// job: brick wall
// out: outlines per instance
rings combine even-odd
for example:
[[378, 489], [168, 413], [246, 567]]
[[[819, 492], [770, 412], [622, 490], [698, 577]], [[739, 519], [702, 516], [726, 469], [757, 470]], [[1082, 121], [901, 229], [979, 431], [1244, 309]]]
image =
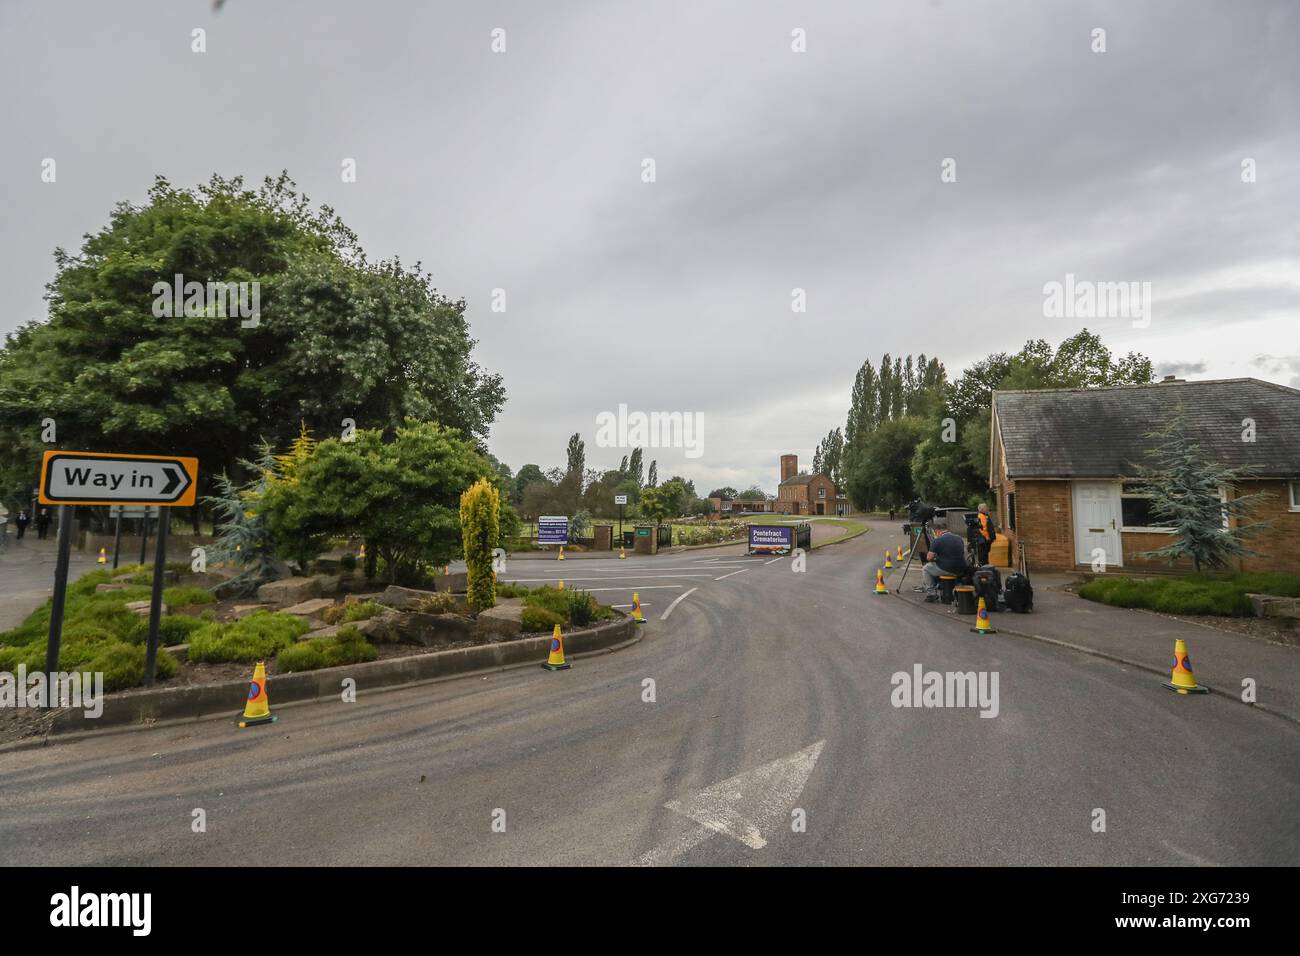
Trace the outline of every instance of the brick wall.
[[1014, 562], [1019, 542], [1025, 544], [1030, 571], [1070, 570], [1075, 564], [1072, 524], [1071, 484], [1066, 481], [1019, 480], [1010, 485], [1016, 496], [1016, 532], [1008, 534]]
[[1270, 525], [1246, 541], [1247, 546], [1261, 555], [1240, 559], [1241, 570], [1250, 571], [1283, 571], [1300, 575], [1300, 512], [1289, 511], [1289, 493], [1287, 483], [1279, 481], [1269, 482], [1242, 482], [1239, 495], [1261, 492], [1267, 495], [1247, 521], [1265, 521]]

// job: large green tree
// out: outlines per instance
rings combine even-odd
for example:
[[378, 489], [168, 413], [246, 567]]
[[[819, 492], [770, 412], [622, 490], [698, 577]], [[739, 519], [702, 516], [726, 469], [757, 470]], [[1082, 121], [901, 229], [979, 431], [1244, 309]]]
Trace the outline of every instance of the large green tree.
[[460, 496], [481, 477], [500, 485], [501, 479], [474, 443], [456, 431], [431, 423], [411, 420], [397, 428], [391, 441], [378, 429], [357, 430], [348, 442], [335, 437], [318, 443], [304, 460], [296, 464], [289, 479], [268, 482], [259, 507], [271, 534], [286, 556], [302, 560], [333, 536], [362, 537], [369, 553], [383, 561], [390, 581], [415, 584], [431, 570], [461, 555]]
[[[0, 494], [10, 500], [25, 495], [36, 468], [31, 446], [44, 418], [54, 418], [60, 448], [189, 454], [200, 458], [202, 486], [252, 456], [260, 439], [282, 447], [306, 423], [318, 436], [341, 434], [344, 419], [391, 432], [407, 418], [436, 421], [482, 443], [505, 398], [500, 378], [474, 364], [464, 304], [439, 294], [419, 265], [367, 261], [354, 235], [327, 206], [315, 211], [284, 174], [252, 191], [241, 180], [216, 178], [195, 189], [179, 189], [159, 177], [143, 205], [118, 204], [104, 229], [87, 237], [77, 254], [55, 250], [57, 273], [49, 288], [49, 317], [9, 336], [0, 355], [0, 449], [22, 458], [0, 474]], [[256, 323], [207, 298], [170, 315], [155, 287], [180, 275], [185, 283], [248, 283], [259, 299]]]

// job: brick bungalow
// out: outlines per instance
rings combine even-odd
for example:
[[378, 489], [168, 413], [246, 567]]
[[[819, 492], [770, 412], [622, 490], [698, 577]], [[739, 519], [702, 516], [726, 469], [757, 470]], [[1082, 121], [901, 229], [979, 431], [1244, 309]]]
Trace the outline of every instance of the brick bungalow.
[[[1240, 483], [1238, 493], [1266, 492], [1269, 496], [1251, 518], [1271, 525], [1246, 543], [1260, 555], [1236, 560], [1239, 570], [1277, 570], [1300, 573], [1300, 390], [1248, 378], [1191, 382], [1170, 377], [1157, 384], [1094, 389], [1058, 389], [993, 392], [989, 484], [1014, 557], [1019, 540], [1025, 543], [1030, 570], [1070, 570], [1091, 564], [1093, 548], [1104, 548], [1109, 565], [1135, 569], [1168, 569], [1168, 561], [1142, 558], [1140, 553], [1165, 546], [1172, 538], [1149, 518], [1149, 501], [1137, 493], [1138, 466], [1151, 464], [1149, 434], [1168, 422], [1176, 407], [1183, 407], [1190, 437], [1220, 464], [1249, 470], [1251, 479]], [[1253, 421], [1253, 441], [1244, 440]]]

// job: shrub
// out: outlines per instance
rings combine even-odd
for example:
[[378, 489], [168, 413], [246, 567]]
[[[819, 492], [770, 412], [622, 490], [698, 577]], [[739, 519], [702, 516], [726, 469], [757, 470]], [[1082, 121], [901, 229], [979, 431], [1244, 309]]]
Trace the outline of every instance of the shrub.
[[1261, 574], [1239, 574], [1224, 579], [1198, 575], [1181, 578], [1136, 579], [1119, 576], [1107, 576], [1085, 583], [1078, 588], [1078, 594], [1086, 599], [1119, 607], [1148, 609], [1160, 612], [1197, 615], [1249, 616], [1254, 612], [1247, 593], [1272, 593], [1284, 596], [1300, 595], [1300, 579], [1286, 574], [1265, 573]]
[[412, 609], [420, 613], [434, 614], [456, 613], [459, 604], [452, 595], [447, 593], [438, 593], [429, 596], [416, 603]]
[[292, 644], [296, 638], [309, 630], [308, 624], [297, 616], [280, 613], [257, 612], [241, 620], [227, 624], [207, 623], [193, 633], [190, 639], [189, 660], [197, 662], [241, 662], [250, 663], [270, 657]]
[[[159, 634], [160, 644], [164, 646], [173, 646], [186, 643], [195, 631], [205, 626], [207, 622], [199, 618], [185, 615], [169, 615], [161, 618], [159, 622]], [[149, 622], [147, 618], [140, 619], [136, 626], [126, 639], [129, 644], [147, 644], [149, 629]]]
[[142, 564], [130, 564], [120, 566], [116, 569], [111, 570], [111, 577], [116, 578], [125, 575], [135, 575], [149, 570], [149, 566]]
[[564, 618], [559, 614], [541, 606], [524, 606], [521, 616], [523, 630], [527, 632], [544, 631], [552, 631], [555, 625], [564, 625]]
[[193, 605], [215, 603], [216, 599], [212, 593], [204, 588], [192, 586], [176, 586], [164, 589], [163, 602], [170, 607], [181, 607]]
[[532, 590], [526, 586], [508, 583], [497, 583], [496, 588], [497, 596], [505, 598], [526, 597]]
[[324, 611], [323, 618], [327, 624], [349, 623], [368, 619], [383, 612], [387, 609], [370, 599], [364, 602], [353, 602], [336, 605]]
[[[96, 641], [66, 641], [60, 648], [59, 669], [67, 671], [103, 672], [104, 676], [104, 691], [113, 691], [140, 685], [143, 681], [146, 647], [135, 646], [113, 639]], [[26, 647], [0, 648], [0, 670], [14, 672], [20, 664], [24, 664], [29, 672], [44, 669], [45, 648], [33, 645]], [[180, 666], [170, 654], [163, 652], [157, 655], [155, 675], [158, 679], [165, 679], [176, 674]]]
[[379, 652], [366, 641], [356, 627], [343, 627], [334, 637], [318, 638], [297, 643], [281, 651], [277, 657], [277, 669], [285, 673], [316, 669], [374, 660]]
[[590, 593], [579, 590], [567, 591], [567, 615], [569, 623], [574, 626], [583, 626], [591, 623], [597, 619], [598, 605]]
[[500, 492], [487, 478], [481, 478], [462, 494], [460, 501], [460, 518], [463, 548], [467, 569], [469, 608], [474, 613], [494, 607], [496, 598], [493, 553], [500, 539]]

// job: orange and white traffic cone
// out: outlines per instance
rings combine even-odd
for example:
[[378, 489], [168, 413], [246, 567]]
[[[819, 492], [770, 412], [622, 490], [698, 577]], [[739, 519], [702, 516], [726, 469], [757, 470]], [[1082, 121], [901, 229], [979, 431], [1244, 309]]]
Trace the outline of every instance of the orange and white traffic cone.
[[875, 594], [879, 595], [888, 594], [884, 579], [883, 569], [877, 567], [876, 581], [874, 591]]
[[451, 573], [449, 564], [444, 564], [444, 576], [450, 576]]
[[638, 624], [645, 624], [645, 619], [642, 613], [639, 593], [634, 592], [633, 599], [633, 604], [632, 619]]
[[1210, 693], [1208, 687], [1198, 684], [1193, 673], [1188, 652], [1184, 640], [1177, 638], [1175, 648], [1175, 661], [1170, 680], [1162, 685], [1182, 695]]
[[903, 548], [902, 548], [901, 544], [897, 546], [897, 552], [895, 560], [899, 563], [903, 562], [904, 558]]
[[99, 549], [98, 563], [102, 565], [107, 563], [106, 548], [101, 547], [100, 551]]
[[565, 661], [561, 628], [559, 624], [555, 624], [551, 639], [548, 660], [540, 665], [545, 669], [552, 671], [557, 671], [571, 668], [570, 664]]
[[970, 629], [972, 633], [983, 634], [993, 634], [998, 633], [996, 629], [992, 627], [989, 617], [989, 613], [983, 596], [980, 596], [978, 601], [976, 625]]
[[884, 569], [892, 569], [893, 566], [890, 553], [887, 549], [884, 553]]
[[266, 676], [264, 662], [258, 660], [248, 691], [246, 706], [243, 715], [238, 724], [240, 728], [275, 722], [277, 718], [270, 713], [269, 704], [266, 688]]
[[366, 547], [364, 543], [362, 543], [357, 556], [360, 561], [364, 562], [366, 558]]

